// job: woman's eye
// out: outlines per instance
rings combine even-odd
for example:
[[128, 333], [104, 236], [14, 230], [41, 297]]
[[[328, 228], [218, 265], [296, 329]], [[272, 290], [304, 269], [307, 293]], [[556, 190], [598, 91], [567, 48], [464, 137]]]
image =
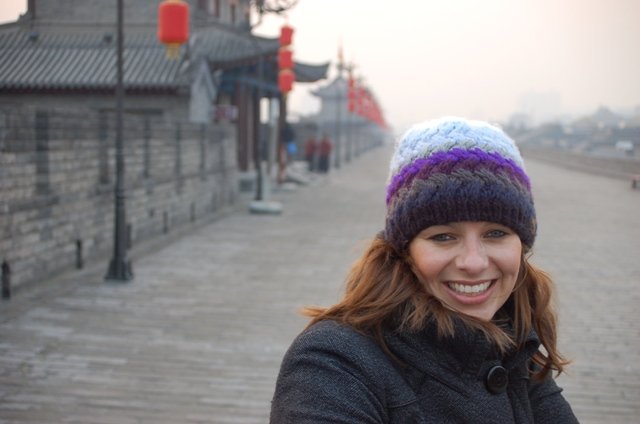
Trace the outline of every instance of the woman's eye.
[[437, 234], [430, 237], [430, 239], [435, 241], [440, 242], [449, 241], [454, 239], [454, 237], [448, 234], [444, 233], [442, 234]]
[[492, 230], [487, 233], [486, 236], [489, 238], [500, 238], [506, 236], [508, 233], [506, 231], [495, 229], [497, 230]]

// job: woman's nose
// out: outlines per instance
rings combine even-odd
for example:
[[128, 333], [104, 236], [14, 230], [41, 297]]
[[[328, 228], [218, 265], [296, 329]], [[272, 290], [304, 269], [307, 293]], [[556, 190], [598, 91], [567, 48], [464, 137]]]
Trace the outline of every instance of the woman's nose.
[[467, 240], [462, 244], [461, 249], [456, 258], [456, 266], [460, 269], [470, 274], [477, 274], [483, 271], [487, 268], [489, 262], [487, 253], [485, 247], [481, 241], [475, 238], [473, 239]]

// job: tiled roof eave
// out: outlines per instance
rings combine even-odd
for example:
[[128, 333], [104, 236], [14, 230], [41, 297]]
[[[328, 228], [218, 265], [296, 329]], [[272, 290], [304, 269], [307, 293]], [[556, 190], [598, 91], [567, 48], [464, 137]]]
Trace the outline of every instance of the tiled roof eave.
[[[53, 90], [64, 91], [91, 91], [112, 90], [115, 85], [116, 52], [112, 42], [105, 42], [101, 34], [89, 33], [68, 34], [58, 33], [41, 33], [35, 40], [25, 31], [0, 31], [0, 55], [4, 60], [0, 61], [0, 90], [32, 90], [39, 91]], [[129, 38], [125, 37], [124, 63], [125, 67], [125, 85], [131, 89], [142, 90], [175, 90], [189, 83], [182, 77], [184, 56], [177, 61], [167, 60], [163, 46], [159, 45], [153, 34], [132, 34]]]
[[296, 61], [295, 64], [296, 82], [305, 82], [309, 83], [316, 82], [322, 79], [326, 79], [330, 63], [331, 62], [327, 62], [322, 64], [309, 64]]
[[[79, 93], [102, 93], [111, 94], [115, 93], [115, 85], [66, 85], [50, 86], [41, 84], [28, 86], [24, 85], [15, 85], [5, 86], [0, 82], [0, 90], [5, 94], [29, 94], [34, 93], [51, 94], [70, 93], [68, 94]], [[125, 93], [175, 93], [183, 87], [172, 85], [124, 85]]]

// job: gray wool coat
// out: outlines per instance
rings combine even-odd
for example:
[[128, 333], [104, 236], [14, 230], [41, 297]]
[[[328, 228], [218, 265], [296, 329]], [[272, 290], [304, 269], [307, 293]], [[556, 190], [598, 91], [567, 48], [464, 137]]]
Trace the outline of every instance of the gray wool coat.
[[355, 331], [350, 327], [331, 321], [323, 321], [312, 326], [298, 336], [284, 357], [272, 402], [271, 424], [338, 423], [360, 424], [399, 423], [491, 423], [500, 424], [549, 423], [558, 424], [578, 422], [570, 407], [561, 394], [561, 390], [550, 377], [540, 383], [530, 378], [527, 370], [531, 357], [541, 344], [534, 332], [530, 335], [523, 350], [501, 358], [495, 354], [491, 344], [481, 333], [469, 330], [457, 331], [454, 339], [437, 341], [434, 327], [412, 334], [387, 333], [385, 339], [389, 348], [403, 364], [393, 361], [373, 339]]

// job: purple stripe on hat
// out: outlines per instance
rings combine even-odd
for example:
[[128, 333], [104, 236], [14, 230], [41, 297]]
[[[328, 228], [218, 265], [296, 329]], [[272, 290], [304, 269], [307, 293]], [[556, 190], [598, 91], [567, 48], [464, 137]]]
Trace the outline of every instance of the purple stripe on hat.
[[530, 191], [530, 180], [524, 172], [513, 160], [505, 158], [496, 152], [487, 152], [479, 148], [467, 149], [455, 148], [448, 151], [435, 152], [427, 158], [417, 159], [404, 167], [393, 177], [387, 188], [386, 204], [389, 204], [392, 197], [401, 187], [409, 185], [417, 177], [425, 179], [436, 173], [449, 174], [457, 169], [466, 169], [472, 171], [478, 169], [487, 169], [494, 172], [499, 171], [506, 173], [511, 178], [515, 178]]
[[407, 190], [402, 189], [394, 199], [393, 207], [387, 209], [385, 220], [385, 237], [399, 252], [403, 251], [411, 240], [421, 231], [430, 226], [462, 221], [488, 221], [502, 224], [514, 230], [519, 236], [525, 245], [532, 247], [536, 231], [535, 211], [531, 195], [519, 184], [505, 174], [495, 176], [495, 182], [473, 177], [473, 173], [467, 172], [462, 174], [453, 174], [436, 182], [435, 178], [417, 181]]

